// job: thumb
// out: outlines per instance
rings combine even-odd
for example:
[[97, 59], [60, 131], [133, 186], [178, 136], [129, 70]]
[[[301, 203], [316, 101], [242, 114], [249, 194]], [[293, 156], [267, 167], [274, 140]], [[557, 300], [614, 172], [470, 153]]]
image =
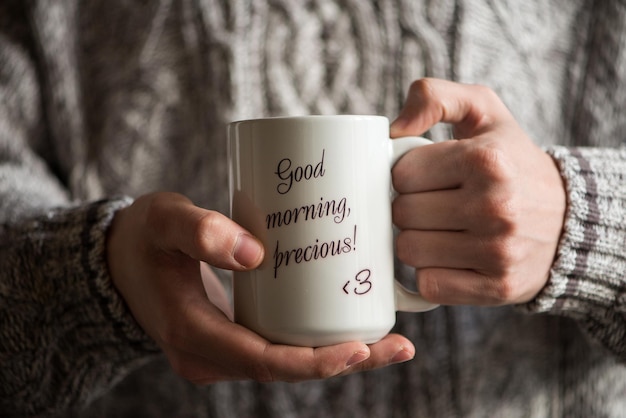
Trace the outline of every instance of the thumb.
[[175, 251], [180, 251], [197, 260], [203, 261], [215, 267], [232, 270], [246, 270], [255, 268], [263, 261], [264, 253], [264, 248], [261, 242], [245, 229], [227, 217], [218, 212], [197, 207], [188, 199], [181, 195], [170, 193], [159, 193], [151, 203], [147, 219], [151, 219], [156, 236], [156, 240], [164, 250]]

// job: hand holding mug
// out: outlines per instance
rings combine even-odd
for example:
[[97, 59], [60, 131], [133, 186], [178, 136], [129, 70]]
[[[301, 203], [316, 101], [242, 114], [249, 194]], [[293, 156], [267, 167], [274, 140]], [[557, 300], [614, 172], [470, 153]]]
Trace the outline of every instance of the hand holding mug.
[[412, 84], [403, 110], [391, 127], [391, 136], [420, 135], [439, 122], [452, 123], [457, 140], [438, 143], [410, 152], [397, 163], [392, 171], [394, 188], [400, 193], [393, 203], [393, 221], [402, 231], [397, 239], [397, 250], [399, 258], [416, 269], [419, 292], [428, 300], [442, 304], [501, 305], [527, 302], [537, 295], [547, 282], [562, 229], [566, 205], [564, 186], [554, 160], [530, 140], [498, 97], [486, 87], [465, 85], [434, 79], [423, 79]]
[[118, 212], [109, 231], [107, 243], [107, 260], [113, 282], [122, 295], [136, 320], [164, 351], [173, 369], [183, 377], [197, 384], [204, 384], [225, 380], [252, 379], [262, 381], [294, 381], [323, 378], [356, 371], [380, 367], [413, 358], [414, 347], [405, 337], [393, 334], [370, 346], [358, 341], [317, 349], [273, 344], [255, 333], [233, 322], [228, 299], [220, 283], [208, 265], [235, 270], [244, 270], [256, 267], [263, 259], [263, 249], [251, 234], [224, 215], [195, 206], [184, 196], [171, 193], [156, 193], [139, 197], [132, 205]]
[[394, 280], [394, 266], [391, 209], [391, 168], [398, 157], [414, 147], [429, 146], [430, 141], [415, 137], [392, 141], [389, 136], [389, 120], [380, 116], [338, 115], [271, 118], [234, 122], [229, 127], [229, 153], [232, 218], [262, 241], [265, 248], [265, 261], [255, 270], [234, 272], [235, 321], [275, 342], [316, 347], [356, 340], [371, 343], [379, 341], [393, 328], [397, 311], [422, 312], [438, 306], [424, 300], [420, 295], [409, 291]]

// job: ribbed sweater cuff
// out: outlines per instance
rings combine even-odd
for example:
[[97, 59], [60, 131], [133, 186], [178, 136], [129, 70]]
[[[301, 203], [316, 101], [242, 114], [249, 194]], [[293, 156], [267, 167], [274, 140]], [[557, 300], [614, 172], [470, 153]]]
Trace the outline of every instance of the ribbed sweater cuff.
[[[116, 211], [130, 204], [130, 199], [121, 198], [97, 202], [87, 205], [51, 211], [45, 215], [0, 230], [3, 243], [0, 264], [2, 278], [0, 294], [4, 302], [0, 309], [0, 316], [11, 322], [11, 326], [0, 329], [0, 357], [4, 358], [0, 380], [0, 410], [19, 410], [24, 416], [85, 403], [108, 389], [132, 369], [158, 352], [157, 346], [140, 328], [111, 282], [106, 265], [106, 232]], [[16, 406], [16, 399], [24, 403]]]
[[141, 351], [156, 351], [156, 345], [145, 333], [135, 320], [121, 296], [113, 285], [111, 280], [106, 262], [106, 234], [114, 216], [117, 211], [128, 206], [132, 203], [132, 199], [125, 197], [96, 202], [85, 209], [86, 224], [88, 229], [81, 232], [84, 244], [88, 246], [84, 250], [81, 264], [85, 270], [85, 277], [91, 278], [88, 282], [90, 286], [89, 291], [90, 296], [95, 298], [99, 305], [100, 311], [110, 322], [111, 327], [118, 339]]
[[557, 163], [566, 185], [568, 200], [568, 206], [563, 233], [548, 284], [535, 299], [524, 307], [531, 312], [547, 312], [574, 318], [592, 335], [621, 357], [626, 358], [626, 180], [626, 149], [606, 149], [553, 147], [547, 150]]

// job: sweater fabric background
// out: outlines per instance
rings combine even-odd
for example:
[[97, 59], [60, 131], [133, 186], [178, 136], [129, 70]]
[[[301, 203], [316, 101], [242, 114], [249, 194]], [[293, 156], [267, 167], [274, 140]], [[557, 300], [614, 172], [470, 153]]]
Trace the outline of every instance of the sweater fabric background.
[[[410, 0], [170, 0], [131, 2], [120, 0], [0, 1], [0, 416], [117, 417], [589, 417], [620, 416], [626, 409], [626, 75], [626, 6], [622, 1]], [[129, 205], [133, 198], [156, 189], [181, 192], [198, 205], [228, 213], [225, 125], [232, 120], [265, 116], [340, 113], [397, 115], [412, 80], [425, 76], [484, 84], [497, 92], [529, 135], [556, 158], [568, 191], [567, 220], [549, 283], [536, 299], [524, 306], [495, 308], [445, 307], [423, 314], [399, 313], [395, 330], [409, 337], [416, 346], [415, 360], [380, 370], [322, 381], [295, 383], [226, 382], [198, 388], [174, 375], [152, 340], [138, 326], [109, 279], [104, 253], [105, 232], [116, 210]], [[441, 124], [428, 133], [436, 142], [450, 138], [449, 128]], [[413, 269], [397, 264], [397, 275], [414, 287]]]

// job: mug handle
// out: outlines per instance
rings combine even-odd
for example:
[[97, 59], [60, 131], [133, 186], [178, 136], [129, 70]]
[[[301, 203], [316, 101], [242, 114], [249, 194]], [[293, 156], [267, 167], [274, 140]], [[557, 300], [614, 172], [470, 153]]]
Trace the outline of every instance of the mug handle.
[[[422, 312], [431, 310], [436, 308], [440, 305], [430, 303], [424, 299], [416, 292], [410, 290], [404, 287], [396, 278], [394, 282], [395, 294], [395, 308], [397, 311], [412, 312]], [[391, 140], [391, 169], [401, 157], [409, 151], [420, 146], [432, 144], [432, 141], [422, 137], [404, 137]]]

